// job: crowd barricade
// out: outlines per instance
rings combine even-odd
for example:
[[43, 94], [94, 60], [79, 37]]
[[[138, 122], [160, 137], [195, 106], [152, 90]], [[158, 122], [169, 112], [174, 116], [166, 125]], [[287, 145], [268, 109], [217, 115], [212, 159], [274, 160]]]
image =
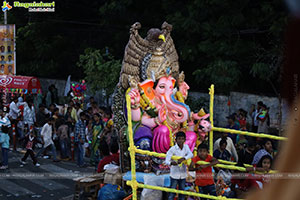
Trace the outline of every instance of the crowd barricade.
[[[209, 199], [220, 200], [225, 200], [223, 199], [232, 200], [239, 200], [232, 198], [227, 198], [222, 196], [218, 196], [208, 195], [198, 193], [179, 190], [163, 187], [142, 184], [137, 182], [136, 177], [135, 154], [137, 153], [145, 155], [153, 156], [161, 158], [165, 158], [166, 154], [137, 149], [138, 148], [134, 145], [133, 136], [132, 124], [131, 111], [131, 104], [130, 97], [128, 93], [131, 89], [129, 88], [126, 93], [126, 101], [127, 115], [128, 125], [129, 143], [129, 147], [128, 149], [130, 153], [131, 165], [131, 180], [126, 182], [126, 184], [132, 187], [132, 199], [135, 200], [137, 199], [137, 188], [143, 188], [175, 193], [180, 194], [205, 198]], [[210, 100], [210, 107], [209, 111], [210, 115], [210, 120], [212, 127], [211, 131], [209, 133], [209, 148], [211, 156], [213, 152], [213, 131], [226, 132], [236, 134], [240, 134], [254, 137], [267, 138], [278, 140], [286, 141], [288, 139], [285, 137], [283, 137], [265, 134], [261, 134], [244, 131], [241, 131], [223, 128], [213, 127], [213, 111], [214, 89], [214, 84], [209, 88]], [[214, 165], [217, 167], [226, 169], [237, 170], [243, 172], [247, 171], [245, 167], [234, 166], [236, 163], [228, 161], [219, 160], [220, 164]], [[172, 156], [172, 160], [177, 160], [181, 157], [176, 156]], [[198, 161], [197, 164], [207, 164], [207, 162], [203, 161]], [[276, 171], [270, 171], [270, 173], [276, 173]], [[246, 165], [246, 167], [251, 167], [251, 165]], [[187, 164], [190, 162], [186, 160]]]

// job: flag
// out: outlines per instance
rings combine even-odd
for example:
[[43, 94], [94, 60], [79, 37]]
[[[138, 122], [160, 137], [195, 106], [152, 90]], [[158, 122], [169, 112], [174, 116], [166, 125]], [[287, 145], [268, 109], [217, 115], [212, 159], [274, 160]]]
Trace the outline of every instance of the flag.
[[69, 75], [66, 83], [65, 89], [64, 96], [67, 96], [70, 91], [71, 79], [71, 75]]

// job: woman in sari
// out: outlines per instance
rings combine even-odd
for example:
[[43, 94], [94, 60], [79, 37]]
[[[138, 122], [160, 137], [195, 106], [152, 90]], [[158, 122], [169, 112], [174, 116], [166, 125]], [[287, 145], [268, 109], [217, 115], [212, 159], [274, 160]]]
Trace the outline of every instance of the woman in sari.
[[92, 133], [92, 138], [91, 153], [90, 162], [93, 166], [97, 166], [100, 159], [99, 147], [101, 135], [103, 132], [103, 125], [100, 114], [98, 113], [96, 113], [93, 115], [94, 121]]

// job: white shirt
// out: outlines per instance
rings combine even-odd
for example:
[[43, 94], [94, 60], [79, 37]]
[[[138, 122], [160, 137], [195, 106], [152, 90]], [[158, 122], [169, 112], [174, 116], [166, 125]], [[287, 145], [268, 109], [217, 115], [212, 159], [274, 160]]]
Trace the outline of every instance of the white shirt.
[[54, 144], [52, 138], [52, 126], [50, 126], [47, 122], [43, 127], [41, 132], [41, 136], [43, 136], [44, 146], [44, 148], [48, 147], [49, 145]]
[[183, 163], [181, 167], [177, 166], [179, 165], [171, 165], [171, 163], [171, 157], [174, 156], [179, 156], [184, 158], [187, 160], [193, 157], [193, 154], [187, 144], [184, 144], [183, 149], [182, 149], [176, 144], [175, 146], [171, 147], [168, 151], [166, 155], [166, 159], [165, 161], [166, 165], [170, 165], [172, 166], [170, 168], [170, 177], [174, 179], [185, 179], [187, 176], [187, 170], [185, 165]]
[[260, 133], [268, 133], [268, 128], [269, 128], [267, 124], [267, 118], [264, 122], [259, 120], [258, 128], [257, 132]]
[[253, 122], [254, 122], [254, 126], [258, 126], [259, 124], [259, 120], [257, 120], [257, 116], [259, 115], [259, 110], [256, 109], [252, 114]]
[[24, 108], [23, 120], [25, 124], [28, 124], [29, 126], [34, 124], [35, 120], [36, 122], [35, 115], [35, 110], [33, 105], [31, 108], [30, 108], [27, 104]]
[[20, 111], [17, 106], [15, 102], [13, 101], [12, 101], [9, 107], [10, 108], [9, 115], [12, 119], [17, 119], [18, 115], [18, 114]]
[[[3, 126], [11, 127], [11, 123], [7, 116], [3, 117], [3, 119], [0, 115], [0, 128]], [[1, 129], [0, 132], [2, 132]]]
[[[229, 137], [227, 137], [226, 141], [227, 143], [226, 150], [228, 150], [234, 158], [236, 162], [238, 161], [238, 157], [237, 152], [233, 143], [232, 139]], [[214, 151], [219, 148], [219, 145], [222, 138], [219, 138], [219, 140], [218, 138], [214, 144]]]
[[[77, 119], [81, 119], [80, 118], [80, 113], [84, 111], [83, 110], [79, 108], [80, 109], [76, 111]], [[78, 120], [75, 121], [77, 122]]]

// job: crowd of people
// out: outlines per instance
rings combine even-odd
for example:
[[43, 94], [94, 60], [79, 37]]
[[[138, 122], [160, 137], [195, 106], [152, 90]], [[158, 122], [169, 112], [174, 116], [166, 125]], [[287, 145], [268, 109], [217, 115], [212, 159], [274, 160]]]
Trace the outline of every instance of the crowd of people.
[[[104, 166], [111, 163], [119, 165], [119, 148], [117, 136], [113, 131], [112, 113], [109, 108], [98, 106], [93, 97], [90, 98], [88, 103], [83, 105], [75, 102], [71, 99], [68, 104], [62, 105], [55, 104], [53, 87], [49, 87], [49, 92], [46, 96], [47, 106], [42, 101], [37, 104], [35, 97], [27, 97], [25, 102], [22, 97], [14, 96], [8, 107], [3, 107], [0, 111], [0, 138], [2, 161], [0, 169], [7, 169], [9, 162], [8, 152], [11, 145], [15, 127], [16, 137], [16, 146], [24, 150], [25, 153], [19, 164], [24, 166], [29, 155], [34, 166], [40, 166], [39, 159], [43, 154], [43, 158], [52, 158], [54, 162], [71, 160], [73, 154], [79, 167], [94, 166], [99, 173], [104, 171]], [[168, 150], [164, 166], [170, 166], [171, 188], [186, 189], [186, 182], [190, 177], [194, 177], [193, 181], [188, 182], [194, 186], [191, 190], [210, 195], [222, 195], [228, 197], [241, 197], [253, 188], [261, 188], [270, 181], [267, 177], [252, 177], [251, 172], [255, 171], [267, 173], [271, 170], [276, 153], [273, 149], [273, 141], [266, 139], [254, 138], [241, 135], [224, 133], [214, 141], [214, 147], [213, 156], [209, 155], [208, 145], [204, 142], [197, 147], [197, 153], [195, 157], [185, 143], [185, 132], [176, 132], [176, 144]], [[258, 101], [256, 110], [254, 106], [250, 112], [252, 127], [247, 120], [247, 113], [243, 108], [227, 117], [228, 123], [227, 128], [232, 129], [262, 133], [267, 133], [270, 121], [267, 106]], [[236, 162], [237, 166], [246, 167], [247, 173], [240, 177], [234, 177], [235, 171], [215, 167], [219, 160]], [[181, 156], [179, 160], [175, 161], [170, 158], [174, 155]], [[169, 199], [174, 199], [175, 193], [169, 193]], [[205, 161], [209, 164], [198, 164], [197, 161]], [[179, 195], [179, 199], [184, 199], [184, 195]], [[190, 165], [185, 161], [191, 158]], [[35, 147], [40, 147], [36, 152]]]
[[[184, 144], [186, 137], [184, 132], [177, 132], [176, 137], [176, 143], [167, 153], [165, 164], [170, 166], [171, 188], [185, 190], [189, 184], [190, 191], [217, 196], [221, 195], [230, 198], [242, 198], [246, 196], [248, 192], [254, 189], [261, 189], [271, 181], [267, 174], [271, 171], [273, 160], [275, 155], [273, 149], [272, 141], [268, 139], [261, 140], [261, 146], [258, 150], [258, 145], [251, 140], [242, 148], [238, 150], [238, 158], [236, 166], [242, 167], [246, 169], [246, 172], [235, 170], [222, 169], [214, 166], [221, 160], [232, 161], [233, 157], [230, 149], [227, 149], [228, 146], [227, 139], [232, 142], [231, 138], [225, 133], [222, 136], [219, 141], [215, 142], [215, 149], [212, 157], [209, 153], [209, 149], [207, 143], [201, 143], [198, 147], [196, 156], [191, 152], [187, 144]], [[169, 193], [169, 200], [173, 200], [175, 196], [175, 193]], [[171, 159], [172, 156], [177, 156], [182, 157], [176, 161]], [[178, 200], [185, 199], [184, 195], [179, 195]], [[196, 163], [199, 161], [205, 161], [207, 164]], [[191, 164], [187, 164], [187, 159], [191, 159]], [[196, 173], [192, 175], [194, 170]], [[260, 175], [255, 174], [260, 172]]]
[[[268, 175], [272, 168], [272, 164], [277, 155], [274, 149], [274, 145], [272, 140], [245, 136], [236, 134], [223, 133], [214, 141], [213, 152], [213, 156], [210, 155], [208, 146], [206, 142], [201, 143], [197, 148], [197, 154], [195, 157], [185, 143], [185, 132], [178, 132], [176, 135], [176, 145], [169, 149], [165, 162], [166, 165], [170, 166], [171, 188], [177, 188], [183, 190], [185, 190], [189, 184], [190, 191], [199, 192], [203, 194], [208, 194], [217, 196], [221, 195], [230, 198], [243, 198], [247, 193], [253, 189], [261, 189], [271, 181]], [[226, 128], [245, 131], [249, 131], [257, 133], [269, 133], [268, 128], [270, 124], [269, 109], [263, 102], [258, 101], [256, 110], [253, 105], [248, 118], [252, 119], [252, 126], [247, 120], [247, 111], [241, 109], [227, 117], [228, 125]], [[246, 172], [225, 169], [214, 166], [221, 161], [227, 161], [236, 162], [236, 166], [245, 168]], [[169, 193], [169, 200], [174, 200], [175, 193]], [[182, 158], [176, 161], [171, 159], [172, 156], [179, 156]], [[204, 161], [209, 164], [197, 164], [198, 161]], [[184, 195], [179, 195], [179, 199], [185, 199]], [[187, 164], [186, 161], [191, 158], [191, 164]]]
[[[112, 114], [110, 109], [105, 107], [99, 107], [92, 96], [89, 98], [89, 102], [85, 104], [81, 104], [71, 99], [68, 104], [60, 105], [55, 103], [55, 87], [51, 86], [43, 101], [37, 102], [37, 95], [33, 96], [27, 96], [25, 102], [22, 97], [14, 96], [7, 107], [3, 106], [0, 110], [0, 144], [2, 148], [2, 161], [0, 169], [8, 169], [9, 159], [8, 153], [11, 146], [26, 152], [24, 156], [20, 161], [21, 166], [25, 166], [27, 157], [30, 156], [34, 165], [38, 167], [41, 164], [37, 162], [42, 155], [44, 159], [52, 158], [54, 162], [65, 161], [75, 158], [78, 166], [83, 167], [90, 165], [96, 168], [99, 166], [98, 172], [103, 170], [103, 163], [109, 160], [119, 165], [118, 143], [117, 136], [113, 134], [113, 128]], [[113, 155], [113, 159], [105, 158]], [[36, 146], [40, 149], [35, 151]], [[51, 153], [47, 152], [51, 149]], [[47, 103], [47, 107], [44, 103]], [[58, 151], [60, 155], [57, 155]]]

